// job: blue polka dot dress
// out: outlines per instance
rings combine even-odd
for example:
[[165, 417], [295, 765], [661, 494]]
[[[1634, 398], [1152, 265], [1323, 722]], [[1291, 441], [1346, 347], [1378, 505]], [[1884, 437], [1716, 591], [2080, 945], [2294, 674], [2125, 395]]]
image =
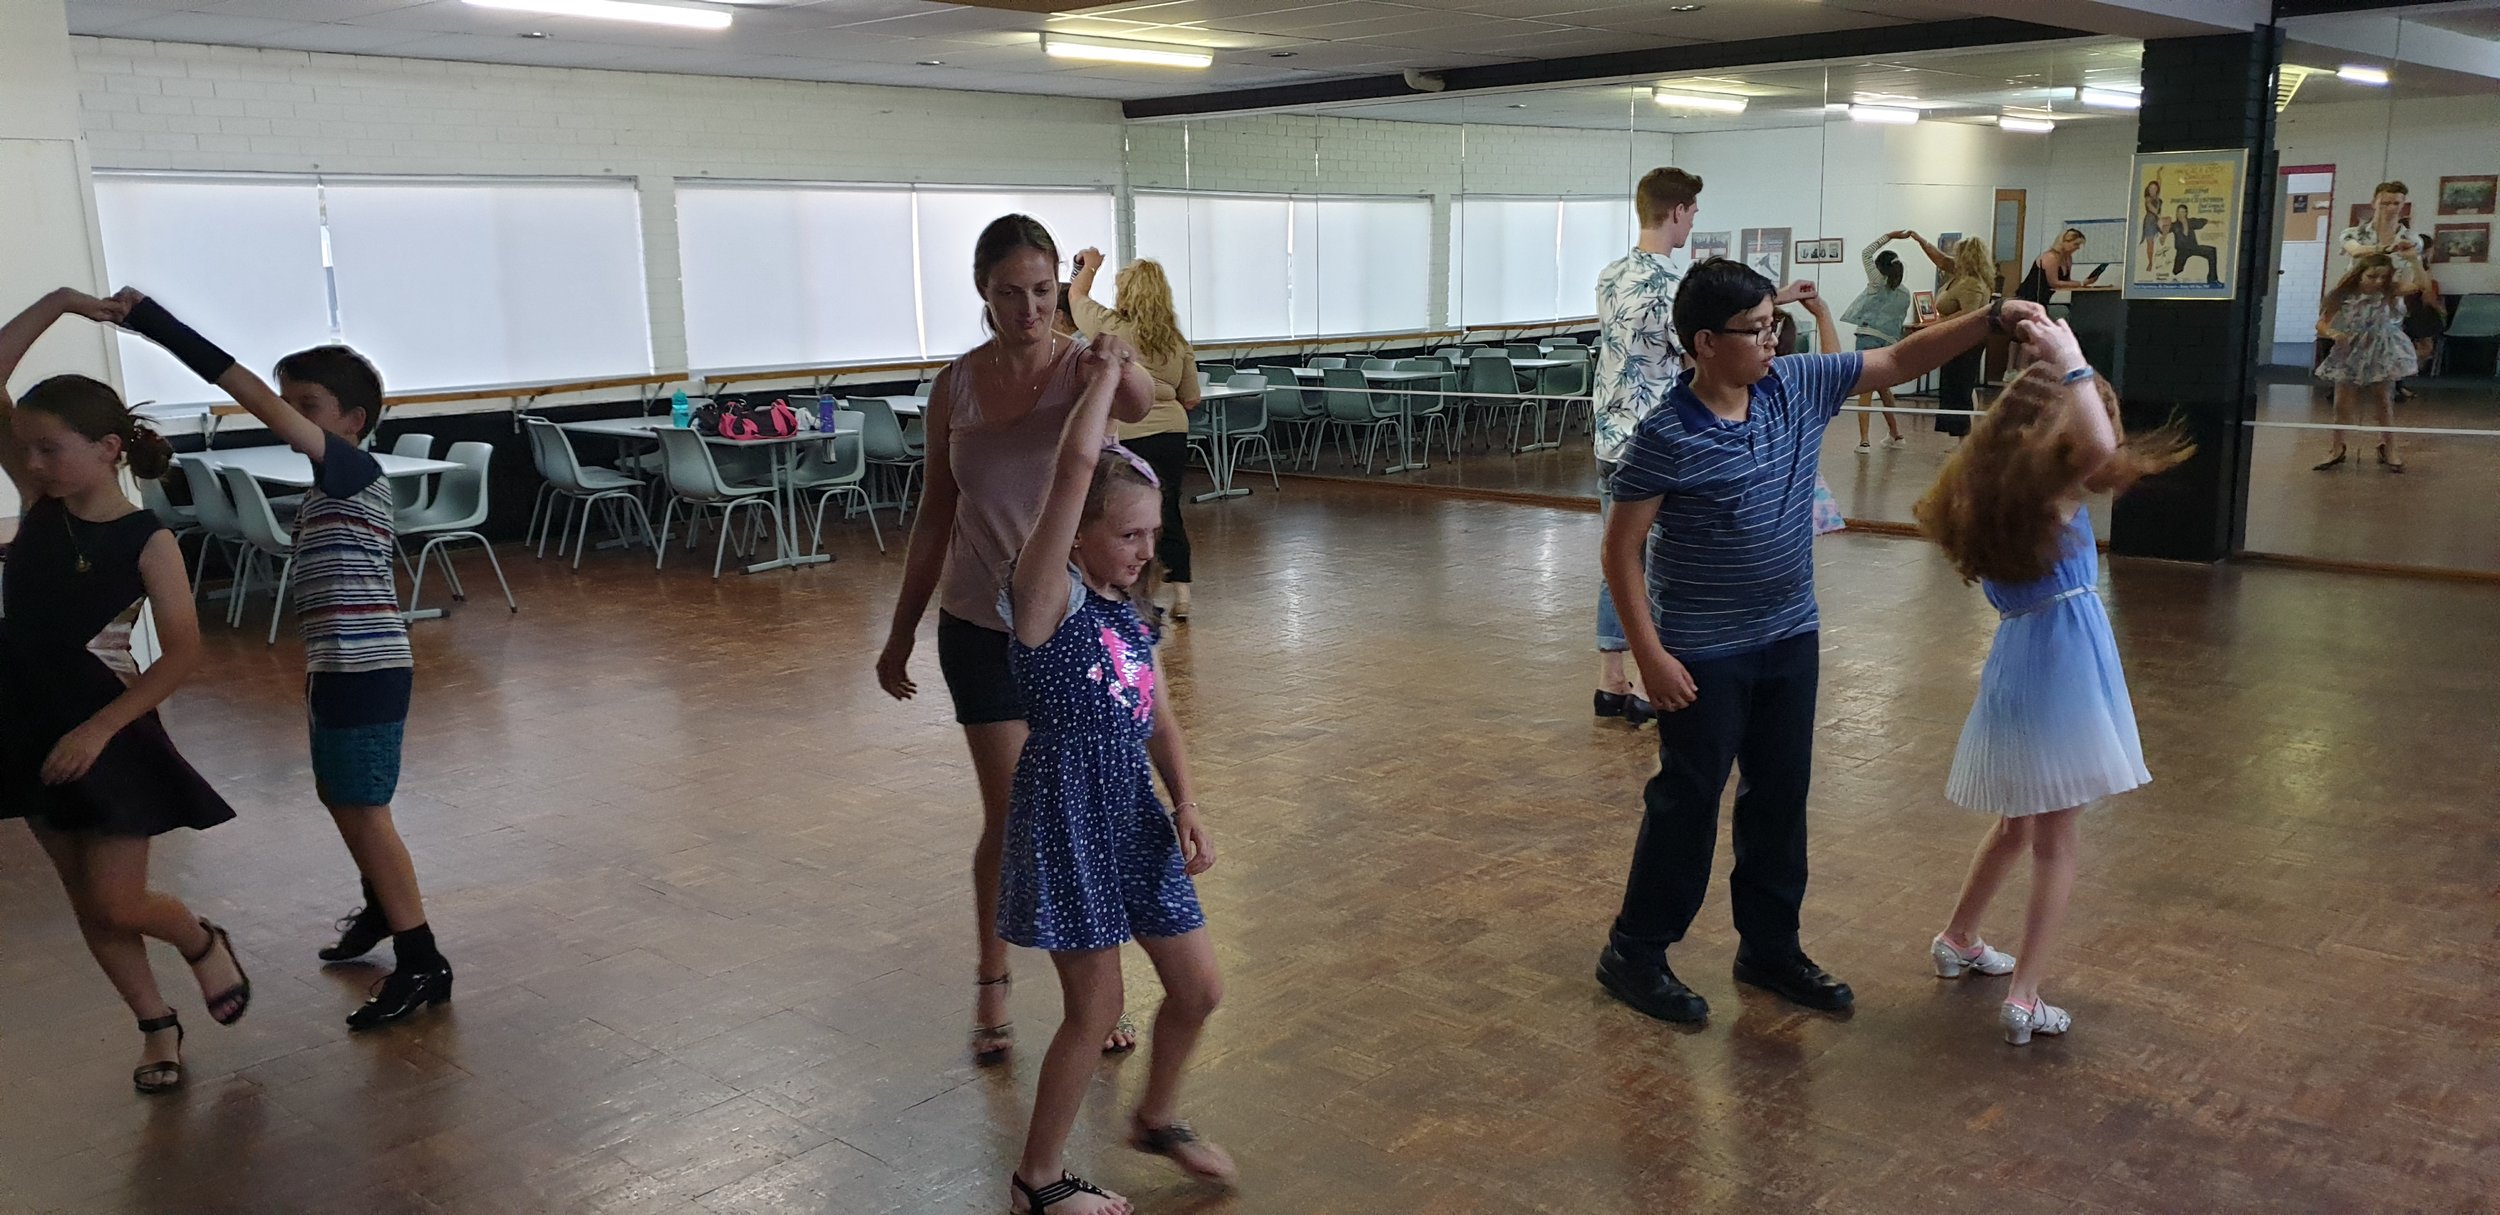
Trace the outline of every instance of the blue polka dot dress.
[[[1024, 700], [1030, 734], [1016, 768], [1006, 828], [998, 932], [1010, 944], [1056, 951], [1109, 948], [1135, 937], [1172, 937], [1203, 927], [1205, 921], [1184, 864], [1172, 821], [1156, 795], [1146, 742], [1151, 734], [1156, 683], [1151, 634], [1130, 604], [1094, 594], [1071, 566], [1069, 611], [1057, 631], [1038, 648], [1011, 641], [1010, 663]], [[1002, 615], [1012, 621], [1012, 603], [1001, 593]]]

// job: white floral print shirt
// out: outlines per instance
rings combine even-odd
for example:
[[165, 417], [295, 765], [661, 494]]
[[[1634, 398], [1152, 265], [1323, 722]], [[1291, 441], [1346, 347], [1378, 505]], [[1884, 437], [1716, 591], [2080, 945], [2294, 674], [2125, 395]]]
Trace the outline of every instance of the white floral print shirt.
[[1671, 318], [1673, 301], [1684, 270], [1669, 255], [1636, 249], [1604, 268], [1597, 283], [1597, 338], [1594, 387], [1595, 451], [1600, 463], [1619, 463], [1636, 426], [1657, 407], [1683, 367], [1683, 356], [1675, 341]]

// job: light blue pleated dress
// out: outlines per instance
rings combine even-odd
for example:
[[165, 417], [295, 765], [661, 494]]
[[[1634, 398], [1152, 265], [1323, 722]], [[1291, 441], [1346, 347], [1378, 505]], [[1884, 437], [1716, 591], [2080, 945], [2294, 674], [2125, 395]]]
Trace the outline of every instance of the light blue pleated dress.
[[2097, 593], [2098, 556], [2088, 513], [2078, 509], [2065, 527], [2059, 560], [2047, 578], [2017, 586], [1982, 580], [1983, 592], [2002, 615], [1948, 779], [1947, 797], [1958, 806], [2011, 818], [2080, 806], [2149, 783], [2136, 723], [2107, 612]]

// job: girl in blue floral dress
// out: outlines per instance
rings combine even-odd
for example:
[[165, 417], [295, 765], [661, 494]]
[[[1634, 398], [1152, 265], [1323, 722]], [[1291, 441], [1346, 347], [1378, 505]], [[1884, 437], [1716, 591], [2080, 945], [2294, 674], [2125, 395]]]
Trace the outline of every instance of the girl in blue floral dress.
[[[1007, 821], [997, 931], [1010, 944], [1049, 950], [1061, 980], [1065, 1015], [1040, 1068], [1032, 1124], [1011, 1184], [1011, 1212], [1071, 1215], [1128, 1215], [1129, 1202], [1066, 1171], [1062, 1155], [1106, 1038], [1124, 1004], [1119, 946], [1133, 937], [1145, 949], [1167, 994], [1153, 1026], [1149, 1081], [1129, 1127], [1132, 1147], [1167, 1158], [1201, 1181], [1230, 1182], [1233, 1162], [1176, 1117], [1180, 1071], [1220, 998], [1220, 979], [1191, 878], [1214, 865], [1214, 852], [1199, 819], [1180, 731], [1156, 680], [1152, 635], [1136, 608], [1151, 597], [1139, 581], [1154, 559], [1162, 497], [1145, 462], [1106, 440], [1111, 402], [1124, 359], [1089, 351], [1084, 357], [1085, 390], [1066, 422], [1042, 513], [1000, 599], [1012, 635], [1010, 659], [1031, 730], [1016, 769]], [[1158, 770], [1175, 801], [1167, 814], [1153, 788]]]

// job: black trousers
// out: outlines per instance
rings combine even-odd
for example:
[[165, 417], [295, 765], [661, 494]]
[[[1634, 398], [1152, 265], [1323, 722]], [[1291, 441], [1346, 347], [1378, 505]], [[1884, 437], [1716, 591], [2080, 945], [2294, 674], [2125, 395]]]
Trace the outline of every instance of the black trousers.
[[[1939, 410], [1969, 410], [1974, 408], [1975, 395], [1984, 371], [1983, 350], [1975, 348], [1951, 359], [1939, 369]], [[1969, 434], [1972, 418], [1968, 413], [1944, 414], [1935, 415], [1935, 430], [1944, 434], [1961, 436]]]
[[1187, 436], [1185, 432], [1170, 432], [1124, 440], [1123, 445], [1146, 461], [1160, 483], [1162, 498], [1162, 524], [1157, 546], [1157, 558], [1165, 568], [1165, 581], [1180, 583], [1191, 582], [1191, 552], [1181, 508], [1188, 459]]
[[1733, 915], [1743, 957], [1774, 962], [1798, 951], [1799, 911], [1808, 878], [1806, 813], [1819, 667], [1818, 634], [1806, 633], [1750, 653], [1685, 663], [1698, 691], [1693, 705], [1658, 717], [1661, 769], [1645, 786], [1645, 812], [1611, 943], [1634, 964], [1660, 964], [1669, 945], [1683, 938], [1706, 896], [1716, 845], [1719, 803], [1733, 764], [1743, 769], [1731, 827], [1736, 861], [1730, 884]]

